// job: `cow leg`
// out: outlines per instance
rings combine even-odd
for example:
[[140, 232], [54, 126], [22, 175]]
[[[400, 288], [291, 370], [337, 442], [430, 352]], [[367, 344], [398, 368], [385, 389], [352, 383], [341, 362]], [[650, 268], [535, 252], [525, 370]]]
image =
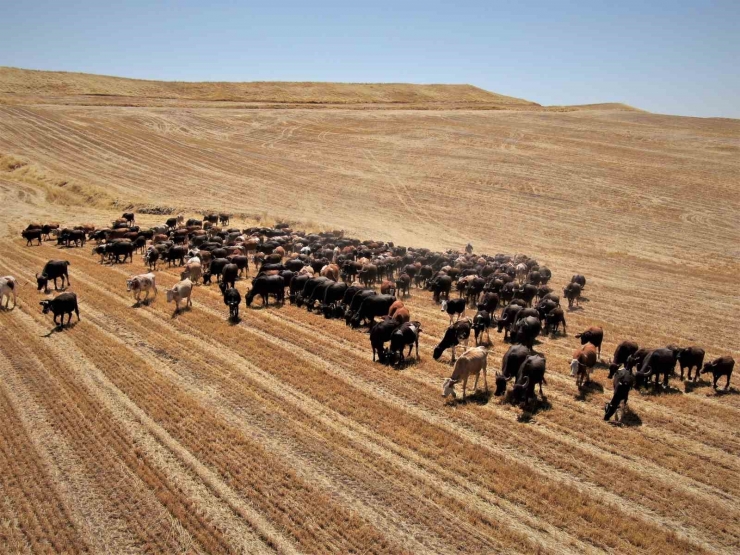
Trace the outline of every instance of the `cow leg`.
[[463, 381], [463, 395], [462, 400], [464, 401], [466, 398], [466, 391], [468, 376], [466, 375]]
[[731, 376], [731, 374], [728, 374], [726, 378], [726, 384], [724, 389], [727, 390], [729, 390], [730, 386]]
[[[684, 368], [685, 367], [681, 366], [681, 374], [680, 378], [682, 382], [684, 379]], [[688, 379], [691, 380], [691, 375], [692, 369], [690, 366], [688, 369]]]

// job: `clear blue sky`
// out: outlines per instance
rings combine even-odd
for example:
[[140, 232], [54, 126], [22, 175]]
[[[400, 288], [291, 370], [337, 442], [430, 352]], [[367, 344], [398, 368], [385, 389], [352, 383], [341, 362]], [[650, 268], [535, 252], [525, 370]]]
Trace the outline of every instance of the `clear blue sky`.
[[152, 79], [249, 81], [254, 80], [373, 82], [466, 83], [548, 105], [619, 101], [659, 113], [740, 118], [740, 1], [643, 0], [498, 2], [494, 1], [340, 1], [229, 2], [225, 1], [36, 1], [0, 0], [0, 65], [37, 69], [76, 71]]

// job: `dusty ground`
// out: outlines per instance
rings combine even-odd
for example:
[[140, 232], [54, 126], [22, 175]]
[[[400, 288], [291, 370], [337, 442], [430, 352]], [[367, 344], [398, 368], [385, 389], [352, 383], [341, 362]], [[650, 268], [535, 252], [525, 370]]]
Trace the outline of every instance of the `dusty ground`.
[[[173, 107], [70, 106], [18, 99], [0, 110], [0, 230], [5, 236], [0, 272], [20, 279], [18, 308], [0, 314], [0, 551], [7, 552], [452, 552], [736, 552], [740, 546], [739, 390], [718, 396], [704, 380], [696, 388], [674, 378], [668, 394], [633, 394], [630, 426], [616, 427], [600, 420], [612, 390], [604, 369], [597, 371], [595, 387], [580, 395], [568, 373], [575, 332], [592, 324], [605, 327], [605, 359], [622, 338], [648, 346], [698, 344], [712, 357], [739, 354], [737, 281], [740, 262], [740, 121], [668, 117], [618, 109], [545, 110], [343, 109], [239, 109], [227, 106]], [[124, 280], [143, 265], [100, 266], [87, 248], [26, 247], [16, 234], [30, 220], [104, 223], [130, 206], [196, 213], [208, 209], [231, 211], [245, 221], [288, 219], [312, 228], [341, 228], [354, 235], [435, 248], [460, 248], [470, 240], [478, 252], [525, 252], [550, 266], [560, 287], [577, 271], [589, 279], [582, 309], [568, 313], [568, 336], [544, 339], [536, 348], [548, 356], [547, 400], [534, 415], [482, 396], [467, 404], [445, 405], [439, 393], [450, 366], [432, 360], [431, 352], [447, 320], [426, 294], [412, 289], [411, 313], [424, 327], [420, 362], [398, 371], [372, 363], [367, 335], [292, 307], [243, 310], [241, 324], [230, 326], [215, 286], [196, 289], [193, 309], [174, 319], [162, 292], [150, 306], [135, 307]], [[51, 318], [41, 315], [32, 277], [50, 257], [70, 260], [72, 287], [81, 300], [82, 321], [64, 332], [52, 332]], [[491, 367], [497, 368], [506, 347], [495, 332]], [[175, 269], [158, 273], [160, 289], [177, 281]], [[144, 224], [162, 221], [165, 216], [141, 215]]]

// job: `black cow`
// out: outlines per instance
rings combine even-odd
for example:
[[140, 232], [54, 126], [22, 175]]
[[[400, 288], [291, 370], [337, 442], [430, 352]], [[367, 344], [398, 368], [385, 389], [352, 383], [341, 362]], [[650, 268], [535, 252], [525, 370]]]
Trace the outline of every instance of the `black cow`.
[[484, 310], [493, 316], [499, 304], [499, 298], [498, 294], [491, 292], [486, 292], [476, 307], [480, 310]]
[[692, 380], [692, 369], [696, 367], [696, 370], [693, 381], [697, 381], [700, 371], [702, 367], [705, 355], [705, 350], [695, 346], [690, 346], [679, 350], [677, 357], [681, 372], [681, 380], [683, 380], [685, 370], [688, 369], [688, 380]]
[[635, 377], [629, 369], [622, 367], [614, 372], [613, 379], [613, 386], [614, 392], [611, 401], [605, 405], [605, 413], [604, 420], [607, 421], [615, 414], [621, 402], [626, 407], [630, 390], [632, 389], [635, 383]]
[[33, 240], [38, 240], [38, 245], [42, 245], [42, 229], [34, 229], [28, 229], [21, 232], [22, 237], [27, 240], [27, 246], [31, 246]]
[[36, 274], [37, 288], [40, 292], [43, 288], [45, 293], [49, 293], [48, 284], [49, 279], [54, 281], [54, 289], [58, 291], [57, 284], [57, 279], [61, 277], [63, 289], [65, 286], [65, 278], [66, 280], [67, 286], [71, 285], [69, 278], [68, 271], [69, 261], [51, 260], [47, 262], [42, 270], [41, 274]]
[[386, 351], [384, 345], [387, 342], [391, 340], [391, 335], [399, 325], [397, 321], [390, 317], [386, 317], [380, 322], [373, 326], [370, 332], [370, 340], [373, 356], [373, 362], [375, 362], [377, 353], [378, 360], [383, 364], [386, 360]]
[[229, 288], [224, 280], [219, 286], [223, 295], [224, 304], [229, 307], [230, 314], [229, 318], [236, 322], [239, 318], [239, 305], [241, 302], [241, 296], [238, 290], [233, 286]]
[[[105, 245], [105, 251], [110, 261], [117, 263], [125, 263], [128, 258], [132, 263], [133, 261], [134, 244], [127, 240], [116, 240]], [[123, 256], [123, 260], [121, 260], [121, 256]]]
[[314, 309], [317, 302], [321, 302], [320, 307], [323, 307], [323, 300], [329, 287], [337, 283], [332, 280], [327, 278], [323, 281], [316, 284], [309, 298], [306, 299], [306, 306], [308, 311], [312, 311]]
[[[72, 311], [76, 314], [79, 322], [80, 319], [76, 293], [70, 292], [65, 292], [52, 299], [41, 301], [40, 304], [43, 308], [43, 314], [47, 314], [50, 310], [54, 315], [53, 320], [55, 324], [63, 328], [64, 326], [64, 315], [68, 314], [68, 326], [71, 322]], [[61, 323], [56, 322], [59, 316], [61, 316]]]
[[585, 276], [578, 274], [574, 275], [573, 275], [571, 279], [571, 283], [575, 283], [579, 285], [581, 289], [585, 289], [586, 285], [586, 280]]
[[639, 349], [638, 343], [631, 341], [621, 341], [616, 348], [612, 361], [609, 366], [609, 373], [608, 378], [611, 380], [621, 365], [625, 365], [630, 356], [634, 355]]
[[539, 317], [529, 315], [523, 318], [519, 318], [515, 324], [516, 332], [514, 335], [514, 341], [524, 345], [531, 349], [537, 336], [540, 334], [541, 328]]
[[295, 303], [297, 299], [297, 295], [302, 291], [307, 281], [312, 278], [308, 275], [303, 274], [299, 275], [295, 275], [289, 283], [289, 300], [291, 304]]
[[669, 377], [674, 373], [677, 358], [678, 350], [666, 347], [653, 350], [643, 361], [641, 369], [636, 372], [636, 385], [639, 386], [649, 383], [650, 377], [655, 376], [655, 380], [654, 387], [657, 388], [661, 374], [663, 375], [663, 387], [668, 388]]
[[479, 336], [482, 343], [482, 335], [485, 330], [489, 346], [491, 342], [489, 333], [489, 329], [493, 322], [493, 316], [486, 310], [479, 309], [473, 319], [473, 327], [475, 338], [476, 346], [479, 346]]
[[[441, 275], [427, 281], [427, 286], [433, 293], [433, 298], [436, 303], [440, 302], [441, 296], [449, 300], [449, 295], [453, 281], [452, 277], [445, 275]], [[421, 275], [421, 271], [417, 276]]]
[[520, 287], [514, 294], [514, 298], [522, 299], [525, 302], [526, 306], [531, 306], [533, 300], [537, 293], [537, 288], [534, 284], [527, 283]]
[[510, 332], [514, 324], [518, 318], [519, 313], [522, 309], [521, 305], [511, 304], [504, 308], [500, 317], [497, 322], [497, 330], [499, 334], [503, 329], [504, 333], [504, 341], [508, 338]]
[[378, 294], [377, 292], [371, 289], [362, 289], [353, 296], [351, 301], [345, 312], [345, 319], [346, 325], [350, 325], [354, 316], [359, 310], [362, 304], [367, 298], [372, 297]]
[[129, 225], [136, 222], [135, 221], [135, 217], [134, 213], [123, 213], [122, 218], [126, 220]]
[[233, 255], [229, 257], [229, 258], [233, 264], [236, 264], [238, 268], [240, 277], [244, 275], [245, 269], [248, 276], [249, 271], [248, 256], [244, 255]]
[[72, 230], [63, 230], [61, 234], [57, 237], [57, 245], [63, 245], [69, 248], [70, 243], [74, 243], [74, 246], [79, 247], [84, 247], [86, 240], [85, 232], [80, 229], [74, 229]]
[[264, 275], [253, 279], [251, 288], [248, 289], [246, 297], [246, 304], [249, 308], [256, 294], [262, 296], [262, 306], [269, 306], [269, 295], [275, 295], [277, 304], [284, 304], [285, 284], [283, 277], [279, 275], [270, 276]]
[[221, 274], [221, 282], [234, 289], [239, 272], [237, 264], [230, 263], [223, 266]]
[[512, 387], [512, 400], [517, 401], [523, 398], [524, 403], [536, 397], [535, 392], [535, 386], [539, 384], [539, 390], [540, 396], [543, 396], [542, 385], [546, 383], [545, 377], [546, 365], [546, 359], [540, 355], [532, 355], [527, 357], [520, 367], [517, 376], [515, 384]]
[[729, 356], [724, 356], [716, 359], [710, 363], [705, 363], [701, 371], [702, 374], [711, 372], [713, 375], [713, 388], [717, 390], [717, 382], [720, 376], [726, 376], [726, 381], [725, 390], [729, 389], [732, 374], [735, 362], [733, 358]]
[[227, 258], [214, 258], [211, 262], [209, 266], [208, 271], [204, 272], [204, 283], [206, 283], [206, 275], [209, 284], [211, 279], [214, 275], [217, 277], [217, 284], [221, 281], [222, 272], [225, 267], [231, 263]]
[[144, 258], [145, 262], [150, 270], [156, 270], [157, 261], [159, 260], [160, 256], [159, 252], [156, 248], [151, 248], [145, 253]]
[[581, 333], [575, 335], [575, 337], [581, 340], [581, 345], [585, 345], [586, 343], [590, 343], [596, 347], [598, 351], [598, 356], [600, 360], [600, 355], [601, 347], [603, 340], [603, 329], [600, 327], [591, 327]]
[[561, 323], [563, 327], [563, 335], [567, 334], [566, 326], [566, 322], [563, 309], [558, 306], [545, 315], [545, 321], [546, 322], [545, 329], [545, 333], [556, 333], [558, 330]]
[[407, 273], [402, 273], [395, 281], [396, 287], [398, 294], [399, 292], [402, 298], [409, 295], [410, 291], [411, 278]]
[[502, 368], [500, 373], [497, 373], [496, 380], [496, 388], [495, 395], [498, 396], [505, 394], [507, 381], [517, 376], [520, 367], [529, 355], [529, 349], [522, 345], [512, 345], [505, 354], [502, 360]]
[[326, 289], [324, 295], [323, 302], [320, 309], [326, 318], [337, 317], [341, 317], [343, 312], [340, 303], [349, 287], [343, 282], [330, 284]]
[[579, 300], [581, 293], [582, 288], [579, 284], [574, 282], [569, 284], [565, 287], [563, 291], [564, 295], [568, 301], [568, 307], [572, 308], [574, 303], [579, 307]]
[[319, 284], [330, 282], [329, 278], [322, 276], [314, 277], [307, 280], [301, 292], [296, 297], [296, 306], [301, 307], [309, 302], [313, 295], [314, 291]]
[[415, 344], [416, 350], [416, 359], [420, 361], [419, 350], [419, 334], [422, 331], [420, 322], [415, 321], [413, 322], [405, 322], [395, 329], [391, 335], [390, 344], [390, 353], [392, 361], [398, 357], [399, 364], [404, 362], [404, 355], [403, 351], [405, 346], [410, 347], [407, 356], [411, 355], [412, 350]]
[[449, 316], [451, 325], [453, 322], [453, 318], [457, 313], [457, 321], [461, 318], [465, 311], [466, 307], [466, 303], [465, 299], [459, 298], [461, 299], [455, 299], [442, 301], [441, 311], [446, 311]]
[[464, 319], [456, 322], [447, 328], [443, 337], [438, 345], [434, 348], [433, 355], [434, 360], [438, 360], [446, 349], [452, 348], [452, 357], [451, 362], [454, 362], [456, 358], [456, 348], [463, 341], [467, 349], [468, 343], [472, 327], [472, 323], [470, 319]]
[[396, 301], [395, 296], [378, 294], [366, 298], [362, 303], [358, 311], [353, 316], [350, 322], [351, 327], [356, 328], [360, 326], [364, 320], [372, 324], [375, 317], [382, 317], [388, 314], [390, 306]]

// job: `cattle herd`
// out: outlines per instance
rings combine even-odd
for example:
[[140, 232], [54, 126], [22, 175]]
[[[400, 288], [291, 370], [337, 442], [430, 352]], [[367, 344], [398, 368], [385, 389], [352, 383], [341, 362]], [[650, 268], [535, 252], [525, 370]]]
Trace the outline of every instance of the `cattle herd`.
[[[167, 303], [175, 302], [175, 314], [191, 305], [194, 285], [210, 285], [215, 277], [231, 320], [238, 320], [242, 295], [237, 288], [237, 281], [249, 275], [250, 260], [256, 273], [245, 293], [245, 305], [250, 308], [257, 296], [266, 308], [272, 299], [279, 305], [288, 302], [329, 318], [343, 318], [347, 326], [368, 328], [373, 360], [396, 366], [404, 365], [414, 351], [418, 361], [421, 322], [414, 320], [404, 302], [413, 287], [428, 290], [449, 318], [449, 325], [432, 354], [436, 361], [450, 348], [453, 374], [444, 381], [442, 395], [456, 397], [455, 385], [461, 382], [462, 396], [465, 400], [468, 378], [474, 375], [476, 391], [481, 372], [486, 393], [490, 327], [495, 327], [511, 344], [495, 377], [495, 395], [505, 395], [508, 382], [513, 381], [509, 399], [526, 404], [536, 400], [535, 390], [546, 384], [546, 357], [533, 350], [537, 336], [566, 332], [566, 320], [560, 297], [548, 284], [553, 276], [549, 269], [526, 255], [476, 255], [469, 244], [464, 253], [397, 246], [392, 243], [352, 239], [337, 231], [309, 234], [290, 229], [289, 224], [243, 229], [229, 228], [229, 214], [207, 214], [201, 219], [170, 218], [162, 225], [141, 230], [133, 213], [127, 213], [103, 230], [91, 225], [62, 228], [54, 224], [31, 224], [21, 233], [28, 246], [54, 240], [61, 247], [83, 247], [88, 240], [95, 243], [91, 254], [100, 256], [100, 263], [124, 264], [139, 252], [150, 271], [127, 279], [126, 286], [138, 303], [148, 303], [157, 297], [156, 273], [159, 265], [182, 267], [179, 283], [166, 290]], [[704, 363], [705, 351], [696, 346], [647, 349], [630, 340], [618, 344], [608, 368], [614, 387], [613, 399], [605, 405], [605, 421], [626, 405], [631, 388], [649, 386], [666, 388], [678, 362], [682, 380], [687, 369], [689, 380], [697, 381], [699, 374], [711, 373], [715, 390], [720, 377], [725, 377], [728, 390], [735, 361], [727, 355]], [[575, 336], [582, 343], [572, 356], [571, 373], [579, 388], [586, 387], [601, 355], [603, 328], [592, 327]], [[50, 260], [36, 276], [38, 290], [49, 294], [52, 281], [55, 291], [71, 286], [68, 260]], [[44, 313], [53, 312], [55, 324], [63, 327], [65, 314], [69, 326], [73, 311], [80, 320], [77, 294], [66, 290], [55, 297], [40, 302]], [[562, 291], [570, 309], [578, 306], [587, 278], [575, 274]], [[0, 308], [9, 309], [11, 296], [15, 305], [17, 282], [12, 276], [0, 277]], [[456, 349], [462, 344], [466, 350], [457, 358]], [[464, 317], [468, 308], [475, 311], [472, 318]], [[472, 333], [476, 347], [467, 348]]]

